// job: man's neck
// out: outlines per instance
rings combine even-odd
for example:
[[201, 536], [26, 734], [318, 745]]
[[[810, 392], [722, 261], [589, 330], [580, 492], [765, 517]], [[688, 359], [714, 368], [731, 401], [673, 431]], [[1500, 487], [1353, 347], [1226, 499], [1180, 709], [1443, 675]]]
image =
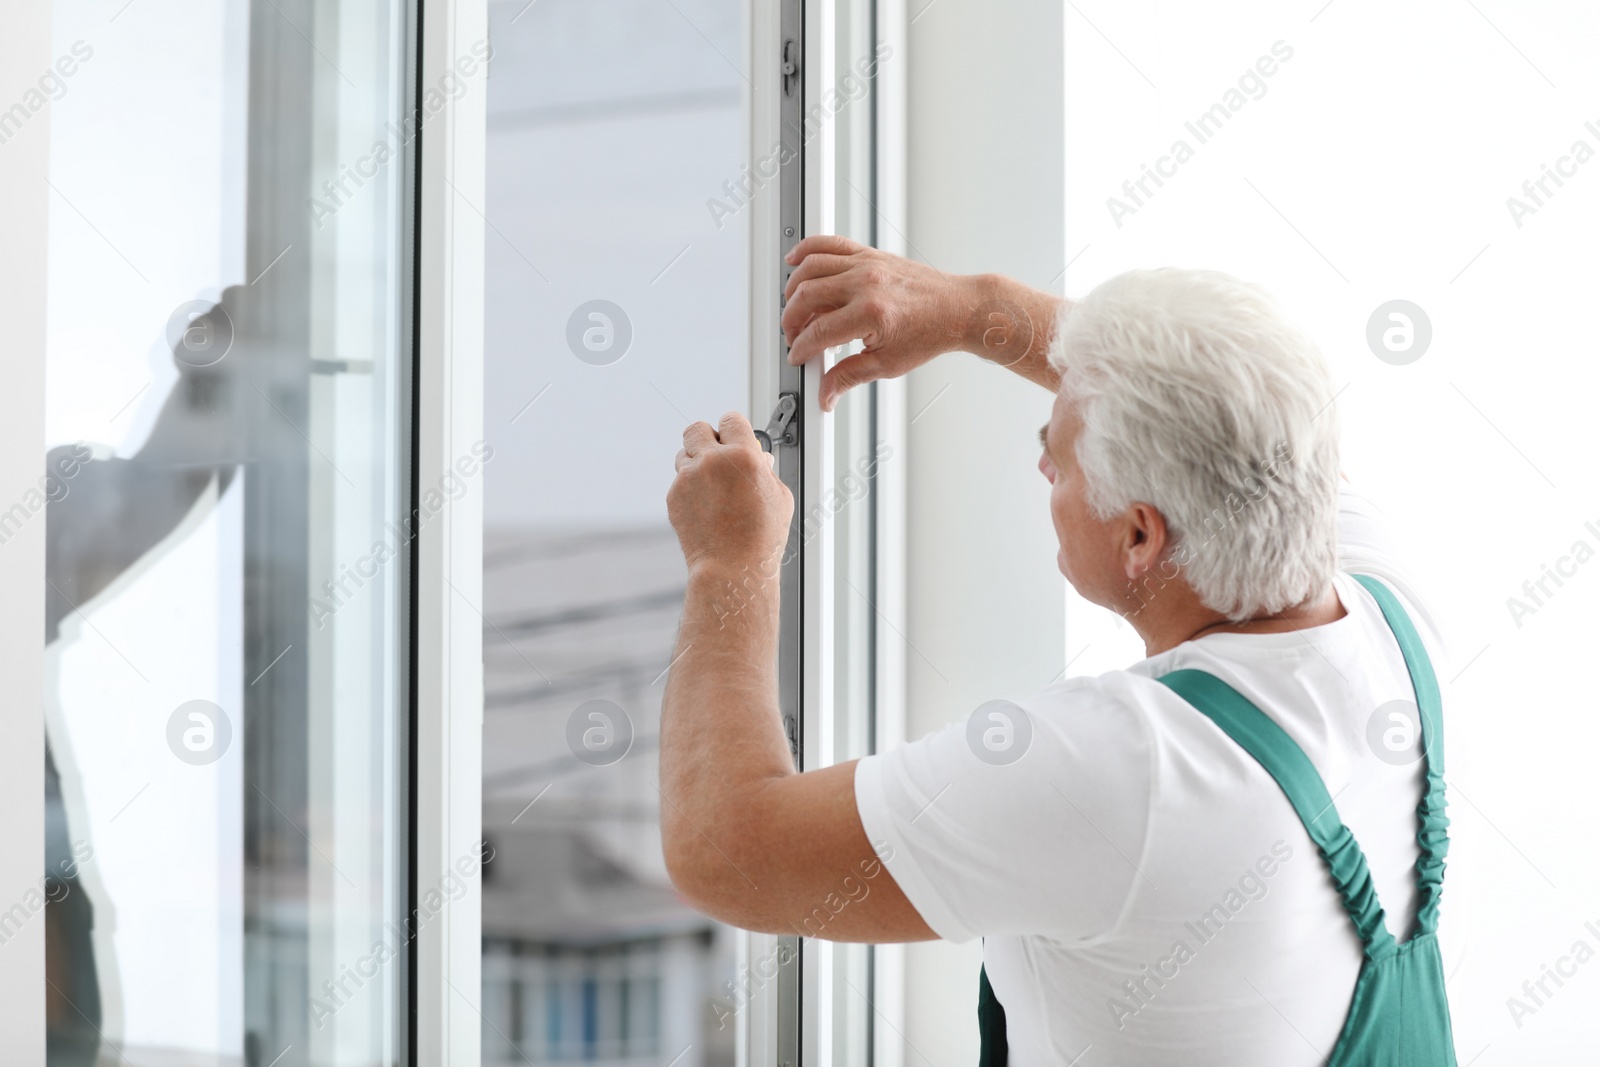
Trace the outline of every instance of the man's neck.
[[1282, 611], [1236, 621], [1205, 607], [1190, 590], [1182, 600], [1174, 599], [1164, 606], [1166, 610], [1158, 614], [1151, 612], [1156, 604], [1147, 605], [1144, 611], [1126, 617], [1145, 642], [1147, 657], [1167, 651], [1187, 641], [1217, 633], [1278, 633], [1324, 625], [1344, 617], [1346, 612], [1330, 582], [1319, 595]]

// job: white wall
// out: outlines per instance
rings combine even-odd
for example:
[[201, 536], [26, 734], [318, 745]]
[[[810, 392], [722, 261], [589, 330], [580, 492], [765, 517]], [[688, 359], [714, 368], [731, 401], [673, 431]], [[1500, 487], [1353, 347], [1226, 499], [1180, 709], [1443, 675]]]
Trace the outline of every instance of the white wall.
[[[1064, 661], [1064, 582], [1055, 565], [1056, 544], [1047, 510], [1048, 485], [1037, 471], [1037, 430], [1049, 417], [1052, 394], [974, 356], [947, 356], [909, 377], [909, 442], [907, 620], [907, 737], [916, 738], [964, 717], [985, 700], [1026, 696], [1051, 682]], [[911, 255], [952, 273], [1000, 272], [1047, 289], [1064, 269], [1062, 6], [1050, 0], [1021, 0], [996, 5], [971, 0], [909, 0], [908, 240]], [[980, 945], [933, 942], [906, 949], [906, 1064], [970, 1064], [978, 1058], [976, 1010]]]

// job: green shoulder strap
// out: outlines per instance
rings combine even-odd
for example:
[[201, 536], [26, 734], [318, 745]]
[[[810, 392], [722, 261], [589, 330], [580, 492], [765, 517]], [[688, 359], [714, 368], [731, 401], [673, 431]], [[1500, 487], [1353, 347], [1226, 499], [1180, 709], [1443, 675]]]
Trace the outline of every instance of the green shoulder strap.
[[[1268, 716], [1225, 682], [1204, 671], [1185, 669], [1168, 673], [1158, 679], [1204, 714], [1254, 758], [1279, 784], [1328, 866], [1369, 959], [1392, 955], [1397, 946], [1387, 927], [1363, 852], [1340, 818], [1318, 772], [1300, 747]], [[1355, 576], [1379, 604], [1407, 663], [1419, 712], [1428, 777], [1419, 809], [1417, 877], [1422, 897], [1417, 913], [1416, 932], [1428, 933], [1436, 929], [1439, 898], [1448, 843], [1442, 770], [1442, 718], [1438, 685], [1422, 643], [1399, 602], [1385, 586], [1368, 576]]]
[[1354, 837], [1340, 819], [1322, 779], [1300, 747], [1276, 723], [1232, 687], [1207, 672], [1185, 669], [1168, 673], [1157, 679], [1209, 718], [1273, 777], [1292, 805], [1330, 869], [1346, 909], [1362, 941], [1366, 957], [1376, 959], [1394, 953], [1396, 945], [1385, 925], [1384, 912], [1378, 901], [1366, 860]]
[[1410, 673], [1421, 728], [1426, 775], [1423, 795], [1417, 809], [1419, 856], [1416, 867], [1418, 887], [1421, 894], [1414, 933], [1431, 933], [1437, 929], [1439, 904], [1448, 846], [1444, 764], [1442, 709], [1440, 690], [1429, 658], [1414, 626], [1392, 591], [1379, 580], [1363, 574], [1353, 576], [1374, 597], [1395, 636]]

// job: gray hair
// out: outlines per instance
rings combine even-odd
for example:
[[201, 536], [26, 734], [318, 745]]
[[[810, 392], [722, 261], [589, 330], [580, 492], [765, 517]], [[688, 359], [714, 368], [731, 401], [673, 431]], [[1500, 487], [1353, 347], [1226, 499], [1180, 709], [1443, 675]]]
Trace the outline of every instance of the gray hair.
[[1336, 565], [1338, 425], [1328, 370], [1314, 342], [1285, 318], [1266, 291], [1220, 272], [1170, 269], [1129, 271], [1104, 282], [1062, 315], [1048, 356], [1062, 376], [1062, 393], [1083, 419], [1075, 453], [1088, 485], [1088, 505], [1105, 519], [1141, 500], [1161, 512], [1174, 538], [1161, 577], [1173, 579], [1180, 568], [1204, 605], [1236, 621], [1298, 605], [1324, 589]]

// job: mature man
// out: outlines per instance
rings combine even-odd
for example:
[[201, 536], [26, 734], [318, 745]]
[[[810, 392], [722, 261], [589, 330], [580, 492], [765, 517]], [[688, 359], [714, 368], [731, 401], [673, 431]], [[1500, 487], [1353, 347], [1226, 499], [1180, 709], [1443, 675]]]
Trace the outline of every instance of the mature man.
[[[1074, 305], [997, 276], [956, 277], [831, 236], [798, 244], [783, 323], [795, 363], [857, 338], [866, 346], [828, 371], [820, 387], [824, 408], [854, 384], [899, 375], [956, 348], [995, 360], [1057, 393], [1041, 449], [1062, 573], [1085, 599], [1123, 614], [1145, 642], [1147, 657], [1122, 671], [1061, 681], [1019, 704], [1032, 740], [1020, 759], [989, 759], [963, 723], [863, 760], [796, 774], [775, 703], [778, 583], [748, 588], [785, 541], [793, 503], [741, 415], [688, 427], [667, 504], [690, 570], [684, 617], [661, 720], [662, 829], [668, 866], [680, 893], [711, 916], [756, 931], [796, 933], [851, 872], [888, 871], [816, 933], [829, 939], [872, 942], [985, 939], [979, 1002], [985, 1063], [1229, 1065], [1442, 1065], [1455, 1063], [1436, 932], [1446, 845], [1436, 630], [1391, 562], [1373, 509], [1341, 486], [1333, 392], [1319, 352], [1258, 289], [1216, 272], [1134, 271], [1109, 280]], [[734, 616], [716, 608], [730, 581], [741, 586], [742, 610]]]

